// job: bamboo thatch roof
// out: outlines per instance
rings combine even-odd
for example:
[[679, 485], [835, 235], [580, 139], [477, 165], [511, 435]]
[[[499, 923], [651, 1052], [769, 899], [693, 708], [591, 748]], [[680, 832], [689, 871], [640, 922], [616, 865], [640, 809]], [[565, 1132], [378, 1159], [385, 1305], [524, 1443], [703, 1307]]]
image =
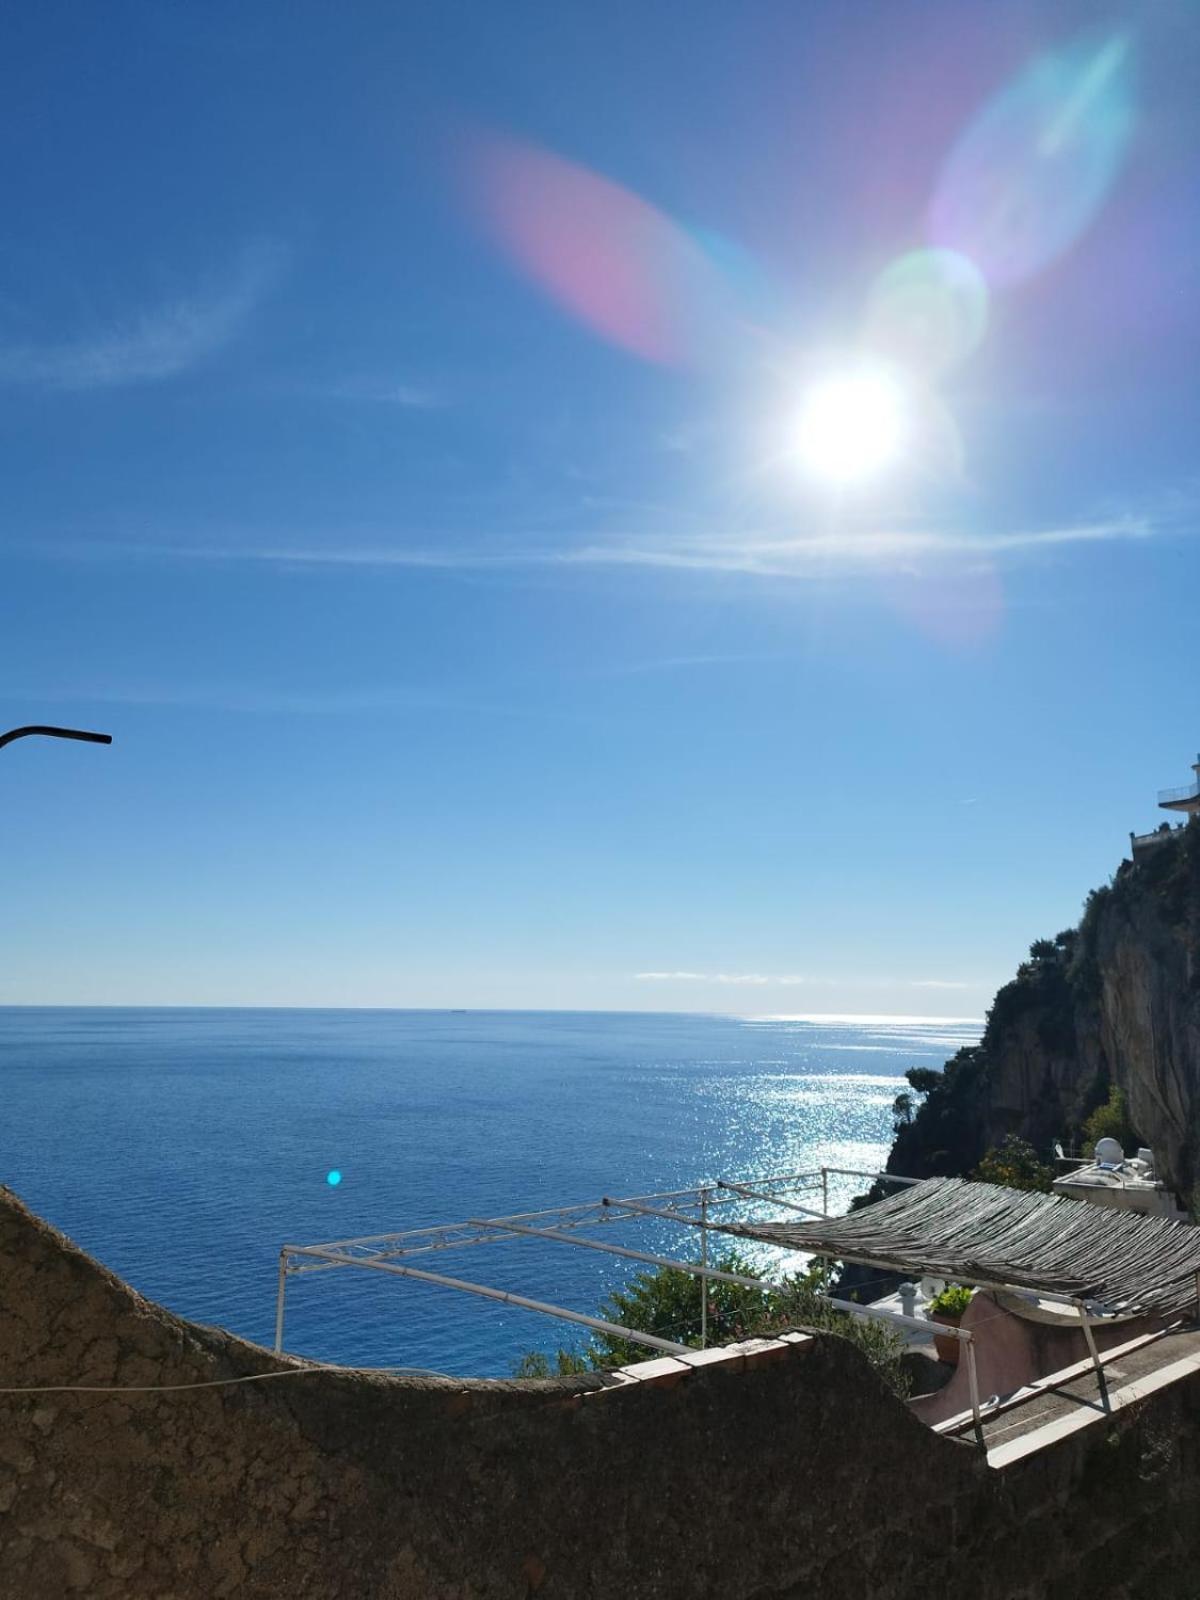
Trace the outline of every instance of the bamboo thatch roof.
[[1097, 1300], [1110, 1311], [1176, 1313], [1196, 1303], [1200, 1260], [1200, 1227], [1105, 1207], [1059, 1195], [1025, 1192], [985, 1183], [945, 1178], [926, 1180], [880, 1202], [838, 1218], [726, 1225], [723, 1231], [837, 1259], [918, 1275], [927, 1274], [974, 1284], [1010, 1285]]

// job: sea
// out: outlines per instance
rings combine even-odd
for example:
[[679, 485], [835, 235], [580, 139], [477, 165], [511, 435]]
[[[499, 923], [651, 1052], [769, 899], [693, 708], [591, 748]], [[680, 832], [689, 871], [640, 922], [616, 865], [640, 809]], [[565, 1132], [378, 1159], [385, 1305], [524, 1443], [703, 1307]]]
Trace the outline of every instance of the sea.
[[[908, 1066], [938, 1066], [981, 1031], [974, 1021], [902, 1017], [776, 1017], [389, 1010], [38, 1008], [0, 1008], [0, 1182], [139, 1291], [182, 1315], [268, 1345], [273, 1341], [280, 1246], [336, 1241], [444, 1223], [829, 1166], [875, 1171], [888, 1155], [894, 1101]], [[580, 1345], [584, 1329], [527, 1310], [373, 1270], [341, 1269], [288, 1279], [285, 1348], [318, 1360], [463, 1375], [506, 1376], [525, 1352]], [[590, 1314], [639, 1268], [625, 1258], [524, 1238], [421, 1256], [420, 1266]], [[624, 1226], [618, 1242], [640, 1250], [695, 1259], [695, 1232], [649, 1219]], [[831, 1209], [843, 1210], [864, 1179], [830, 1179]]]

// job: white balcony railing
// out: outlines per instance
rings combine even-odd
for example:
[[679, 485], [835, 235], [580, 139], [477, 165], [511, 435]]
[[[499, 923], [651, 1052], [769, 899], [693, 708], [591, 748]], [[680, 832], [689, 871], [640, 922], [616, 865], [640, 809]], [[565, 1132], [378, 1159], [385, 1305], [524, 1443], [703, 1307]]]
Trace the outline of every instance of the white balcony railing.
[[1191, 801], [1200, 799], [1200, 776], [1191, 783], [1179, 788], [1160, 791], [1158, 795], [1158, 802], [1160, 806]]

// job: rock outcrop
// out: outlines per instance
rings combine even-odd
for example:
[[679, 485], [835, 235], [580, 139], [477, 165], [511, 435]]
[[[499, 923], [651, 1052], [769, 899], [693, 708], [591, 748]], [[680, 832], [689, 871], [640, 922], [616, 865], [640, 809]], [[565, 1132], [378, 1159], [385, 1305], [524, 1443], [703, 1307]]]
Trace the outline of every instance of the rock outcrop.
[[1110, 885], [1090, 894], [1079, 927], [1035, 943], [1015, 979], [996, 994], [981, 1044], [960, 1051], [941, 1075], [916, 1070], [910, 1080], [927, 1096], [911, 1122], [898, 1128], [888, 1170], [917, 1177], [967, 1172], [1008, 1133], [1020, 1134], [1047, 1156], [1055, 1139], [1071, 1139], [1113, 1086], [1122, 1090], [1132, 1129], [1154, 1151], [1160, 1171], [1187, 1204], [1200, 1184], [1200, 818], [1169, 834], [1138, 862], [1123, 861]]

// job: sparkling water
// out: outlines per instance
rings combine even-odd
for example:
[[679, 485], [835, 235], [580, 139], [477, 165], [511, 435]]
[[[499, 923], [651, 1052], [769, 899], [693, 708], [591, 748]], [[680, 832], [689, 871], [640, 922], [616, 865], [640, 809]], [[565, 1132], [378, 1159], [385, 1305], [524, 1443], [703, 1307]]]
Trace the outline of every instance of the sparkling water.
[[[379, 1011], [0, 1008], [0, 1181], [143, 1293], [182, 1314], [264, 1343], [272, 1342], [279, 1247], [695, 1185], [703, 1181], [832, 1165], [874, 1169], [887, 1157], [893, 1101], [909, 1065], [936, 1066], [979, 1033], [975, 1023], [895, 1018], [752, 1019], [688, 1015]], [[348, 1364], [411, 1366], [457, 1374], [504, 1375], [523, 1351], [579, 1343], [581, 1330], [525, 1311], [377, 1272], [341, 1270], [289, 1281], [286, 1348]], [[638, 1269], [631, 1261], [528, 1239], [423, 1256], [415, 1264], [587, 1312]], [[696, 1238], [649, 1221], [607, 1236], [638, 1249], [688, 1256]], [[863, 1182], [845, 1178], [831, 1184], [831, 1205], [840, 1210]]]

